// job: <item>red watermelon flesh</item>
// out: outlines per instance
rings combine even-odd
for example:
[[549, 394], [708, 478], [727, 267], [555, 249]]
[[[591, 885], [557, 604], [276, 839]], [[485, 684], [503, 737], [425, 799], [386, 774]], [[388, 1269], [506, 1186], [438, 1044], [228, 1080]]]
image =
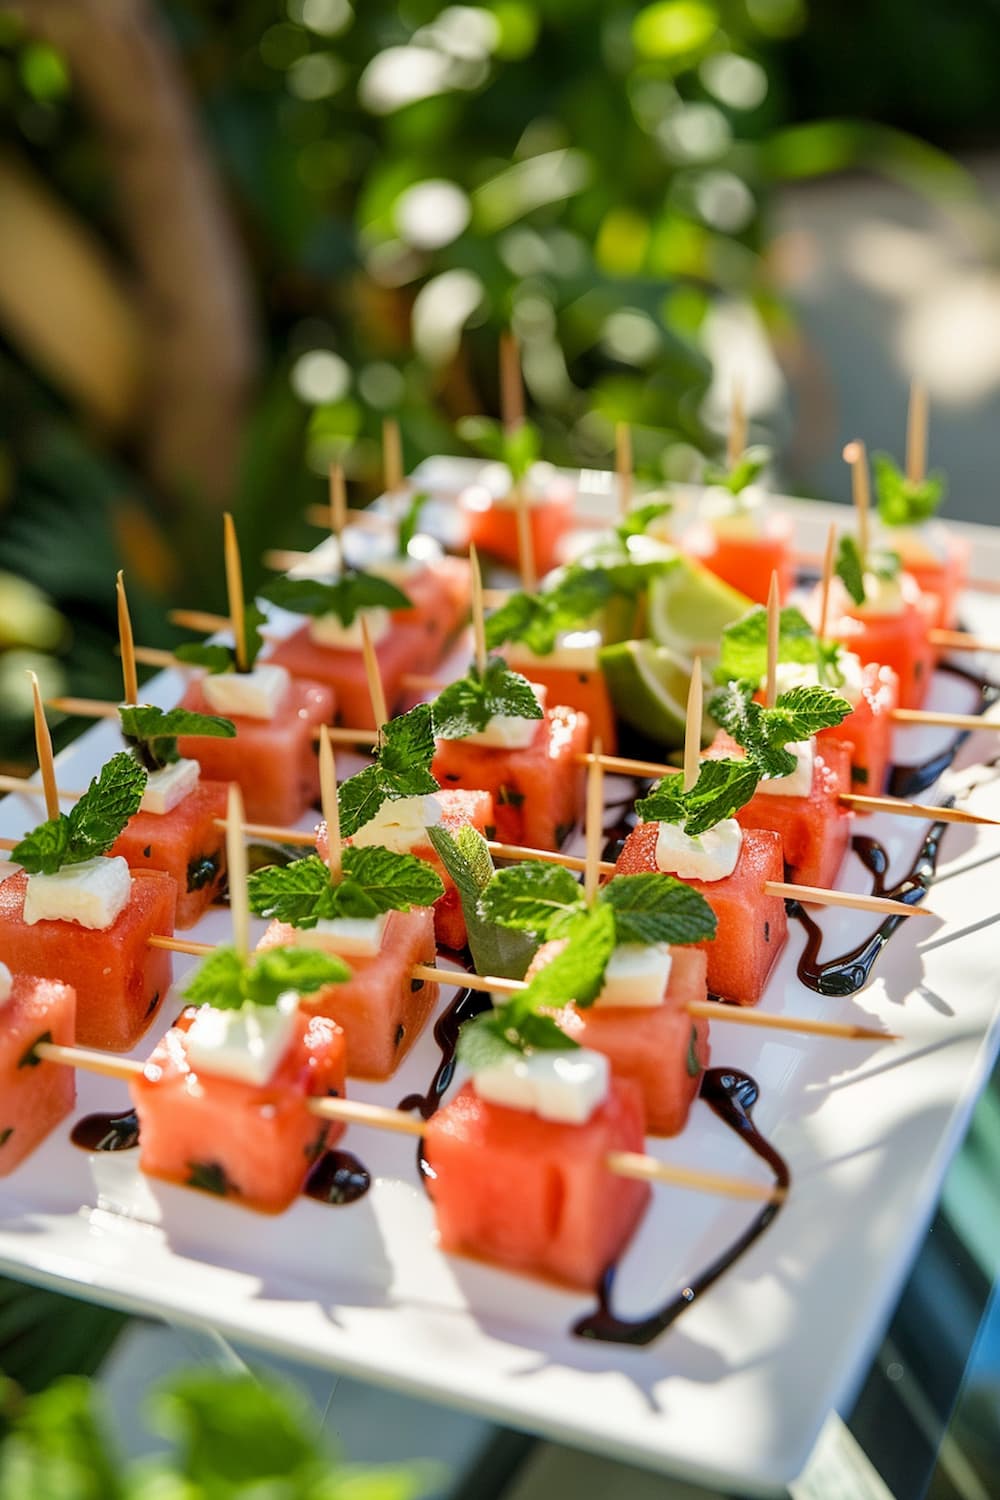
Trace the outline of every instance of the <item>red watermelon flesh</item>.
[[547, 710], [536, 731], [532, 745], [520, 750], [494, 749], [455, 740], [438, 739], [430, 771], [443, 789], [484, 789], [493, 795], [498, 840], [544, 850], [557, 850], [581, 814], [584, 772], [579, 760], [589, 744], [589, 727], [586, 715], [567, 707], [557, 706]]
[[898, 678], [890, 667], [869, 663], [862, 671], [862, 696], [853, 711], [841, 724], [821, 731], [817, 737], [825, 753], [831, 743], [844, 743], [849, 747], [850, 765], [850, 790], [861, 794], [878, 796], [884, 791], [891, 758], [892, 738], [892, 712], [898, 704]]
[[606, 1165], [608, 1152], [644, 1150], [644, 1119], [640, 1089], [629, 1080], [613, 1079], [607, 1098], [583, 1125], [554, 1122], [481, 1099], [470, 1082], [426, 1123], [425, 1150], [431, 1173], [426, 1186], [435, 1206], [440, 1246], [444, 1251], [477, 1256], [515, 1270], [539, 1274], [574, 1287], [595, 1288], [605, 1268], [621, 1254], [641, 1218], [649, 1198], [649, 1186], [611, 1174]]
[[[372, 729], [376, 728], [363, 651], [345, 646], [319, 646], [310, 636], [308, 623], [284, 640], [276, 643], [268, 659], [287, 669], [297, 681], [322, 682], [333, 693], [337, 707], [337, 721], [354, 729]], [[374, 645], [389, 714], [395, 713], [406, 692], [403, 680], [410, 672], [425, 672], [438, 661], [441, 637], [438, 620], [409, 618], [417, 612], [407, 609], [405, 623], [401, 615], [394, 615], [389, 633]]]
[[228, 786], [223, 782], [200, 779], [196, 787], [175, 808], [163, 815], [140, 811], [132, 817], [110, 850], [111, 856], [123, 856], [133, 870], [159, 870], [171, 875], [178, 887], [176, 928], [186, 930], [195, 924], [220, 893], [225, 874], [225, 832], [216, 825], [216, 820], [226, 818]]
[[190, 1007], [156, 1045], [143, 1073], [128, 1085], [140, 1122], [140, 1168], [149, 1175], [211, 1191], [260, 1212], [279, 1213], [289, 1206], [301, 1190], [309, 1170], [322, 1151], [340, 1137], [344, 1127], [320, 1120], [308, 1110], [309, 1097], [343, 1096], [345, 1083], [345, 1046], [343, 1034], [329, 1018], [299, 1013], [294, 1040], [267, 1085], [193, 1071], [187, 1060], [184, 1036], [196, 1012]]
[[[412, 602], [414, 614], [424, 626], [429, 656], [420, 670], [428, 670], [437, 664], [447, 644], [469, 617], [471, 610], [471, 568], [467, 558], [443, 556], [400, 585]], [[394, 618], [406, 620], [408, 613], [399, 612]]]
[[[230, 716], [237, 729], [236, 738], [226, 739], [203, 736], [182, 736], [177, 740], [180, 756], [198, 760], [205, 778], [240, 784], [248, 821], [291, 825], [319, 796], [317, 747], [313, 732], [316, 726], [333, 720], [334, 698], [329, 688], [315, 682], [293, 680], [277, 715], [271, 721], [240, 715]], [[185, 693], [180, 706], [202, 713], [210, 713], [198, 681], [191, 682]]]
[[[304, 1011], [329, 1017], [341, 1027], [346, 1037], [346, 1068], [351, 1076], [375, 1079], [389, 1078], [420, 1034], [437, 1001], [439, 984], [411, 978], [414, 964], [433, 964], [436, 956], [433, 908], [413, 907], [407, 912], [390, 912], [379, 954], [368, 957], [351, 955], [344, 960], [353, 972], [346, 982], [324, 986], [301, 1000]], [[258, 944], [258, 950], [279, 946], [295, 946], [300, 937], [295, 928], [273, 920]]]
[[790, 520], [784, 516], [772, 514], [766, 518], [764, 536], [743, 538], [718, 535], [713, 528], [699, 523], [691, 528], [684, 540], [685, 547], [703, 566], [732, 587], [758, 603], [767, 605], [772, 573], [777, 573], [781, 603], [787, 602], [794, 580], [793, 528]]
[[[593, 1006], [582, 1008], [569, 1004], [553, 1014], [558, 1024], [575, 1042], [608, 1056], [614, 1077], [631, 1078], [642, 1090], [648, 1133], [673, 1136], [683, 1129], [692, 1103], [699, 1090], [701, 1077], [709, 1062], [709, 1022], [689, 1016], [685, 1008], [688, 1002], [706, 1000], [706, 954], [692, 947], [673, 947], [671, 970], [661, 1006]], [[560, 941], [544, 944], [535, 956], [525, 977], [529, 978], [565, 945]]]
[[928, 632], [937, 608], [934, 599], [920, 593], [911, 582], [910, 596], [901, 614], [854, 616], [849, 610], [837, 625], [836, 637], [865, 664], [874, 663], [891, 667], [897, 675], [899, 684], [899, 706], [906, 708], [919, 708], [923, 703], [930, 685], [936, 654], [928, 639]]
[[28, 876], [21, 870], [0, 883], [0, 950], [11, 970], [63, 981], [77, 992], [76, 1039], [80, 1045], [119, 1052], [129, 1050], [143, 1036], [172, 980], [172, 954], [149, 946], [150, 935], [173, 935], [177, 886], [171, 877], [159, 871], [133, 872], [129, 902], [108, 930], [89, 929], [68, 921], [43, 920], [29, 926], [23, 920], [23, 906]]
[[[946, 551], [945, 559], [937, 562], [919, 561], [908, 555], [904, 546], [903, 553], [903, 566], [916, 581], [922, 593], [934, 600], [934, 609], [929, 622], [935, 628], [952, 629], [956, 628], [958, 598], [967, 581], [971, 552], [969, 540], [941, 527], [942, 541]], [[893, 545], [893, 536], [889, 532], [889, 546]]]
[[[459, 495], [459, 506], [468, 519], [469, 540], [477, 549], [516, 568], [520, 566], [517, 513], [513, 505], [496, 503], [481, 486], [474, 486]], [[545, 500], [528, 508], [535, 574], [541, 576], [553, 569], [560, 560], [561, 542], [573, 525], [575, 506], [575, 489], [567, 481], [558, 480], [547, 488]]]
[[[839, 800], [841, 792], [850, 789], [850, 749], [839, 740], [827, 740], [815, 754], [812, 784], [808, 797], [757, 792], [735, 815], [743, 829], [771, 830], [781, 837], [789, 880], [797, 884], [828, 888], [833, 885], [848, 850], [854, 814]], [[739, 746], [720, 730], [707, 753], [711, 757], [740, 757], [743, 753]]]
[[582, 669], [547, 665], [545, 657], [534, 657], [521, 662], [514, 653], [511, 666], [531, 681], [547, 688], [547, 702], [565, 705], [587, 716], [590, 740], [599, 739], [604, 753], [617, 754], [617, 721], [603, 671], [598, 667]]
[[[734, 873], [720, 881], [685, 881], [706, 898], [718, 921], [715, 939], [696, 946], [704, 949], [707, 959], [707, 987], [711, 993], [738, 1004], [749, 1005], [759, 1002], [772, 968], [787, 940], [787, 917], [783, 899], [764, 894], [765, 881], [785, 879], [781, 839], [776, 833], [745, 828], [740, 855]], [[655, 855], [659, 824], [653, 822], [640, 824], [629, 834], [616, 864], [616, 875], [657, 870]]]
[[[434, 847], [428, 842], [415, 844], [411, 852], [434, 867], [445, 887], [445, 892], [434, 904], [435, 930], [438, 945], [458, 951], [465, 947], [467, 936], [460, 898], [451, 878], [443, 866]], [[442, 809], [441, 827], [453, 835], [467, 822], [488, 838], [494, 837], [494, 814], [492, 797], [488, 792], [478, 791], [440, 790], [435, 795]], [[324, 862], [328, 858], [329, 846], [325, 822], [320, 822], [316, 833], [317, 851]]]
[[76, 992], [65, 983], [18, 974], [14, 975], [10, 996], [0, 1007], [0, 1177], [12, 1171], [72, 1109], [75, 1102], [75, 1070], [33, 1057], [32, 1049], [41, 1039], [70, 1047], [75, 1041]]

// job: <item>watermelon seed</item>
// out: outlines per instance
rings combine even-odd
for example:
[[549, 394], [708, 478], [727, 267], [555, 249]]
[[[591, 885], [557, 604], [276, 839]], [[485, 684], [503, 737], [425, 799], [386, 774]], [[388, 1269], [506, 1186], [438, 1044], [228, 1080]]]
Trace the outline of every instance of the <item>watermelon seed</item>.
[[13, 1134], [14, 1132], [14, 1127], [8, 1127], [0, 1131], [0, 1147], [6, 1144]]
[[46, 1031], [37, 1038], [21, 1057], [17, 1065], [18, 1068], [38, 1066], [42, 1060], [35, 1052], [35, 1048], [41, 1043], [51, 1043], [53, 1039], [51, 1031]]
[[417, 993], [424, 987], [424, 980], [420, 979], [411, 979], [411, 993]]
[[405, 1036], [405, 1028], [403, 1024], [400, 1024], [397, 1028], [394, 1045], [398, 1048]]
[[239, 1191], [229, 1180], [224, 1168], [219, 1163], [211, 1162], [204, 1163], [189, 1162], [189, 1174], [186, 1185], [223, 1197], [231, 1193], [238, 1196]]

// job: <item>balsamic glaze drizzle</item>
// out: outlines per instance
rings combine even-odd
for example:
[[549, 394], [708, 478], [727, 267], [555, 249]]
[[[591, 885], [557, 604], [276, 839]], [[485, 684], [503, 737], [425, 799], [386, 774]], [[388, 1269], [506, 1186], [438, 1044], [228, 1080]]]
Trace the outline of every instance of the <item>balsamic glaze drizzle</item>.
[[367, 1193], [371, 1185], [371, 1177], [363, 1163], [352, 1153], [338, 1149], [332, 1149], [324, 1152], [309, 1173], [303, 1192], [306, 1196], [323, 1203], [336, 1206], [344, 1206], [357, 1201]]
[[433, 1036], [441, 1051], [441, 1059], [426, 1094], [412, 1093], [404, 1097], [396, 1107], [403, 1112], [418, 1111], [423, 1119], [429, 1119], [436, 1111], [453, 1078], [459, 1032], [462, 1025], [492, 1007], [489, 995], [483, 992], [460, 989], [435, 1024]]
[[[579, 1337], [599, 1341], [644, 1346], [657, 1338], [755, 1243], [777, 1216], [781, 1206], [777, 1201], [764, 1204], [743, 1234], [705, 1269], [662, 1306], [644, 1318], [629, 1320], [617, 1317], [611, 1306], [617, 1267], [614, 1263], [605, 1271], [598, 1289], [598, 1299], [596, 1308], [575, 1323], [572, 1332]], [[711, 1068], [703, 1076], [700, 1095], [721, 1120], [741, 1137], [749, 1148], [772, 1168], [776, 1187], [787, 1190], [792, 1178], [787, 1163], [753, 1123], [752, 1112], [759, 1095], [758, 1085], [752, 1077], [735, 1069]]]
[[[957, 731], [943, 751], [919, 765], [895, 765], [891, 767], [888, 782], [888, 794], [904, 799], [914, 799], [929, 787], [950, 765], [958, 750], [972, 731]], [[948, 673], [971, 684], [980, 693], [980, 703], [972, 709], [972, 713], [982, 713], [1000, 699], [1000, 685], [953, 663], [939, 663], [934, 670]]]
[[117, 1152], [136, 1148], [139, 1143], [139, 1124], [137, 1112], [133, 1109], [117, 1113], [95, 1113], [85, 1116], [75, 1124], [71, 1131], [70, 1138], [73, 1144], [88, 1152]]

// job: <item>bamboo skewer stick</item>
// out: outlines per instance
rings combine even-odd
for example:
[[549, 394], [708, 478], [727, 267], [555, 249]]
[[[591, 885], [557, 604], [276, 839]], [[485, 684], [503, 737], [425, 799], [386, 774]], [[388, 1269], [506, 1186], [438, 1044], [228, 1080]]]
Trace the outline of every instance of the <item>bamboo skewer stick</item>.
[[[395, 526], [394, 520], [383, 512], [366, 509], [358, 509], [349, 507], [346, 512], [345, 523], [382, 531], [389, 530]], [[330, 530], [330, 511], [328, 505], [312, 504], [307, 506], [304, 514], [308, 523], [322, 529]], [[286, 556], [292, 559], [290, 566], [310, 559], [313, 554], [306, 552], [290, 551], [286, 552], [281, 549], [272, 549], [263, 554], [263, 559], [268, 567], [276, 566], [280, 568], [285, 565], [268, 560]]]
[[369, 696], [377, 732], [381, 731], [389, 721], [389, 714], [379, 665], [367, 620], [362, 610], [359, 615], [363, 658]]
[[[696, 656], [693, 661], [687, 701], [684, 746], [683, 791], [690, 792], [697, 782], [701, 763], [701, 734], [703, 715], [703, 684], [700, 658]], [[601, 752], [595, 742], [594, 755]]]
[[229, 617], [204, 611], [179, 608], [168, 611], [168, 618], [170, 622], [181, 627], [202, 633], [212, 633], [229, 629], [231, 623]]
[[829, 598], [833, 575], [836, 539], [836, 525], [831, 522], [824, 551], [820, 595], [820, 603], [817, 638], [822, 645], [826, 638], [829, 609]]
[[930, 643], [942, 647], [975, 652], [990, 653], [1000, 653], [1000, 641], [991, 641], [963, 631], [933, 628], [928, 631], [928, 639]]
[[538, 581], [529, 508], [523, 484], [519, 482], [514, 488], [513, 495], [517, 528], [518, 557], [521, 586], [525, 593], [537, 593]]
[[329, 475], [329, 525], [331, 534], [340, 548], [342, 544], [342, 535], [347, 523], [347, 503], [344, 471], [342, 465], [335, 462], [330, 464]]
[[1000, 720], [990, 720], [981, 715], [953, 713], [927, 710], [907, 709], [897, 709], [892, 711], [890, 717], [899, 723], [923, 725], [927, 727], [953, 728], [961, 730], [986, 730], [992, 732], [1000, 732]]
[[322, 726], [319, 753], [319, 769], [322, 813], [326, 824], [328, 844], [327, 864], [330, 872], [331, 882], [335, 884], [340, 880], [342, 872], [342, 845], [337, 788], [335, 757], [327, 726]]
[[133, 632], [124, 583], [123, 571], [119, 570], [116, 577], [116, 590], [117, 618], [122, 665], [124, 697], [125, 704], [136, 704], [138, 700], [138, 683]]
[[867, 812], [882, 812], [894, 815], [931, 821], [980, 826], [1000, 826], [1000, 820], [955, 807], [905, 802], [889, 796], [875, 796], [855, 794], [840, 794], [839, 800], [845, 804]]
[[242, 572], [234, 521], [230, 512], [224, 514], [224, 541], [225, 569], [229, 609], [230, 626], [232, 630], [237, 670], [243, 672], [248, 669], [248, 660], [245, 623], [245, 605]]
[[889, 898], [775, 881], [766, 881], [763, 887], [765, 894], [798, 901], [803, 904], [814, 904], [838, 907], [886, 915], [936, 917], [935, 913], [920, 905], [912, 905]]
[[500, 335], [499, 350], [500, 399], [502, 426], [508, 436], [519, 428], [525, 422], [525, 409], [519, 345], [513, 332], [505, 331]]
[[32, 670], [28, 674], [32, 689], [34, 729], [36, 747], [46, 808], [47, 820], [57, 819], [60, 815], [59, 798], [52, 746], [37, 676]]
[[246, 962], [250, 949], [250, 936], [247, 851], [242, 831], [245, 819], [242, 793], [237, 782], [230, 782], [228, 788], [226, 844], [228, 883], [234, 947], [242, 963]]
[[921, 483], [926, 475], [928, 424], [928, 396], [926, 387], [922, 381], [915, 377], [911, 380], [909, 396], [906, 438], [906, 477], [912, 483]]
[[477, 549], [473, 543], [469, 551], [472, 593], [471, 603], [475, 666], [481, 678], [484, 674], [487, 666], [487, 650], [485, 636], [485, 624], [482, 579]]
[[765, 706], [772, 709], [775, 705], [777, 696], [777, 670], [779, 651], [781, 605], [777, 572], [773, 571], [771, 576], [767, 605], [767, 642], [765, 684]]
[[632, 505], [634, 477], [634, 464], [631, 429], [628, 423], [618, 422], [615, 428], [616, 450], [616, 463], [615, 467], [619, 512], [622, 517], [626, 516]]
[[733, 469], [746, 449], [747, 444], [748, 426], [745, 406], [742, 379], [737, 376], [732, 382], [730, 420], [727, 438], [727, 460], [729, 469]]
[[405, 483], [400, 430], [398, 420], [393, 417], [385, 417], [382, 425], [383, 477], [386, 494], [394, 495], [405, 490]]
[[[786, 1190], [727, 1175], [673, 1166], [646, 1155], [628, 1152], [613, 1152], [605, 1159], [608, 1170], [615, 1174], [750, 1201], [783, 1202], [787, 1194]], [[309, 1112], [322, 1119], [365, 1126], [413, 1137], [425, 1135], [427, 1122], [414, 1115], [353, 1099], [326, 1097], [310, 1097], [305, 1102]], [[125, 1081], [142, 1076], [146, 1065], [138, 1061], [86, 1049], [39, 1041], [33, 1050], [40, 1059]]]
[[584, 895], [588, 906], [593, 904], [597, 896], [601, 861], [600, 857], [603, 840], [603, 769], [601, 763], [601, 742], [599, 738], [594, 739], [594, 755], [587, 772], [585, 816], [585, 830], [586, 850], [584, 876]]
[[851, 466], [852, 496], [857, 515], [859, 547], [863, 569], [866, 565], [870, 543], [869, 525], [870, 503], [870, 485], [865, 444], [860, 440], [855, 440], [843, 448], [843, 459]]

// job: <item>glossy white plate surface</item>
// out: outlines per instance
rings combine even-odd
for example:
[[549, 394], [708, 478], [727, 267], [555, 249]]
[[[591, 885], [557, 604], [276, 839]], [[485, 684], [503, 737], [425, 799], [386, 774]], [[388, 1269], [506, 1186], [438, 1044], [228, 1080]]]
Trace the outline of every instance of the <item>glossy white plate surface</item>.
[[[281, 1218], [263, 1218], [203, 1194], [144, 1181], [133, 1153], [93, 1156], [74, 1148], [64, 1125], [0, 1187], [0, 1269], [92, 1299], [182, 1322], [206, 1322], [252, 1343], [495, 1417], [511, 1425], [738, 1491], [775, 1491], [799, 1472], [829, 1409], [847, 1400], [863, 1374], [933, 1210], [940, 1184], [997, 1049], [996, 882], [1000, 829], [950, 828], [945, 837], [939, 875], [928, 902], [941, 921], [911, 918], [893, 938], [867, 990], [850, 1000], [822, 999], [794, 977], [804, 935], [796, 924], [762, 1005], [769, 1011], [886, 1025], [904, 1035], [897, 1045], [851, 1044], [712, 1025], [713, 1062], [748, 1070], [761, 1086], [755, 1121], [789, 1161], [794, 1179], [789, 1202], [762, 1239], [654, 1345], [640, 1349], [580, 1341], [568, 1329], [594, 1301], [435, 1250], [431, 1209], [418, 1182], [413, 1142], [352, 1128], [345, 1141], [377, 1178], [369, 1195], [350, 1207], [332, 1208], [304, 1199]], [[619, 1273], [616, 1310], [637, 1317], [678, 1290], [746, 1227], [755, 1209], [676, 1190], [660, 1189]], [[769, 1180], [763, 1165], [698, 1101], [683, 1137], [651, 1146], [664, 1159]], [[389, 1104], [429, 1085], [440, 1054], [429, 1029], [390, 1084], [352, 1086], [355, 1095]], [[120, 743], [114, 726], [97, 725], [59, 758], [61, 784], [78, 789]], [[904, 872], [926, 829], [922, 823], [879, 817], [864, 825], [891, 853], [894, 871]], [[872, 929], [876, 920], [832, 910], [821, 917], [830, 951], [844, 951]], [[127, 1106], [125, 1086], [81, 1075], [78, 1114]], [[20, 834], [40, 818], [39, 803], [18, 795], [0, 802], [0, 834]], [[795, 506], [803, 548], [818, 551], [832, 507]], [[1000, 600], [971, 594], [963, 614], [974, 627], [1000, 637]], [[1000, 580], [1000, 544], [986, 528], [965, 528], [975, 537], [976, 572]], [[897, 761], [920, 760], [948, 737], [909, 729], [898, 736]], [[993, 758], [997, 737], [978, 731], [959, 752], [958, 767]], [[1000, 819], [1000, 779], [977, 787], [967, 805]], [[427, 465], [427, 476], [452, 491], [468, 469], [450, 460]], [[936, 680], [935, 705], [971, 706], [966, 685]], [[181, 678], [170, 672], [157, 679], [148, 696], [165, 706], [177, 700]], [[193, 934], [210, 942], [227, 936], [226, 914], [215, 911]], [[868, 890], [868, 875], [852, 855], [840, 883]], [[139, 1057], [179, 1007], [171, 995]], [[599, 509], [601, 484], [592, 477], [582, 508]], [[176, 960], [177, 978], [192, 960]]]

